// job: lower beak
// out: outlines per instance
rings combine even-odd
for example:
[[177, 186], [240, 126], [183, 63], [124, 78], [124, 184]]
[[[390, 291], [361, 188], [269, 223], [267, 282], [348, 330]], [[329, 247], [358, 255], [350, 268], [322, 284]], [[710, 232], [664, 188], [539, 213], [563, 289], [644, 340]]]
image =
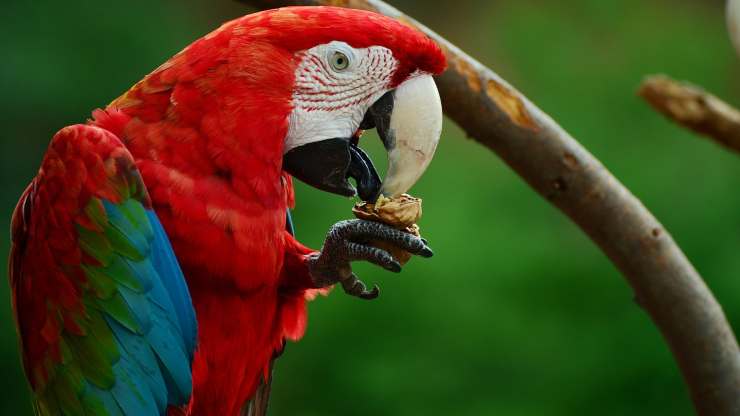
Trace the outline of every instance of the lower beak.
[[[360, 129], [376, 128], [388, 155], [388, 168], [386, 176], [382, 183], [370, 159], [352, 138], [333, 138], [310, 143], [292, 149], [283, 156], [283, 169], [300, 180], [319, 189], [345, 196], [352, 196], [356, 194], [365, 201], [374, 202], [381, 193], [388, 197], [396, 197], [410, 189], [424, 173], [434, 154], [441, 133], [442, 121], [442, 109], [438, 92], [431, 76], [425, 75], [409, 79], [384, 95], [371, 106], [361, 124]], [[346, 178], [353, 178], [357, 186], [356, 191]]]
[[[333, 138], [309, 143], [292, 149], [283, 155], [283, 169], [298, 179], [321, 190], [345, 196], [352, 196], [356, 194], [365, 201], [376, 200], [381, 184], [379, 176], [370, 159], [365, 152], [349, 139]], [[348, 182], [347, 178], [353, 178], [357, 186], [357, 190]]]

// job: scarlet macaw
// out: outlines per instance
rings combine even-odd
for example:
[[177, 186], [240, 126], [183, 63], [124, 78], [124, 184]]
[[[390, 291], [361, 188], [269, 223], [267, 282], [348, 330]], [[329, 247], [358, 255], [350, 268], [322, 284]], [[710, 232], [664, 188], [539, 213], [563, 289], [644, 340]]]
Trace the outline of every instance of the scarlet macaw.
[[[282, 350], [285, 340], [299, 340], [306, 327], [305, 299], [315, 291], [340, 282], [347, 293], [367, 299], [378, 296], [351, 273], [350, 261], [367, 260], [397, 273], [401, 265], [385, 251], [367, 245], [368, 240], [383, 240], [425, 258], [433, 254], [424, 240], [379, 223], [348, 219], [332, 226], [320, 251], [309, 249], [293, 238], [285, 215], [293, 204], [292, 176], [325, 191], [372, 201], [380, 194], [397, 195], [413, 185], [429, 163], [441, 130], [441, 104], [432, 77], [446, 66], [441, 49], [423, 34], [397, 21], [369, 12], [328, 7], [297, 7], [264, 11], [231, 21], [182, 50], [102, 110], [96, 110], [87, 124], [66, 127], [54, 136], [37, 175], [22, 196], [13, 215], [10, 278], [25, 370], [34, 394], [35, 409], [41, 415], [146, 415], [163, 414], [236, 415], [266, 380], [273, 357]], [[382, 183], [368, 156], [357, 145], [360, 131], [376, 126], [390, 157], [386, 179]], [[263, 411], [261, 403], [250, 410]], [[346, 179], [354, 178], [356, 190]]]

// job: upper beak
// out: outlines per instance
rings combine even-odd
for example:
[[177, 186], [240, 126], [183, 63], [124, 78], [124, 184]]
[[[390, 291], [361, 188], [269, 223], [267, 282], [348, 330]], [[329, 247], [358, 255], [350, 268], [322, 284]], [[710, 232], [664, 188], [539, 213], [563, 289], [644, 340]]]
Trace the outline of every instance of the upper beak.
[[[391, 99], [383, 97], [371, 107], [370, 112], [373, 116], [378, 133], [388, 153], [388, 169], [380, 191], [386, 197], [396, 197], [408, 191], [418, 180], [424, 172], [432, 159], [439, 141], [443, 121], [441, 101], [432, 76], [426, 75], [409, 79], [387, 94], [393, 94]], [[381, 102], [385, 99], [391, 102]]]
[[[365, 201], [374, 202], [381, 193], [388, 197], [396, 197], [410, 189], [424, 173], [434, 154], [440, 137], [442, 124], [442, 110], [440, 98], [432, 77], [427, 74], [409, 79], [384, 95], [371, 106], [361, 124], [360, 129], [376, 128], [388, 154], [388, 170], [382, 183], [369, 157], [356, 144], [354, 138], [339, 138], [323, 140], [296, 147], [285, 153], [282, 166], [288, 173], [309, 184], [323, 190], [347, 196], [357, 194]], [[346, 181], [348, 177], [355, 178], [357, 191]]]

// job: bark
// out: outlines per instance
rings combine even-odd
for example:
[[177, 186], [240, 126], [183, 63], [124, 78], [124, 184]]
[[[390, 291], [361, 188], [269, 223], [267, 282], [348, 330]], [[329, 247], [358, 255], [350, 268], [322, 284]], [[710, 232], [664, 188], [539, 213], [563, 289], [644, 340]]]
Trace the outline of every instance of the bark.
[[245, 3], [264, 8], [292, 5], [332, 5], [370, 10], [393, 17], [421, 30], [441, 45], [448, 59], [449, 69], [436, 79], [446, 114], [466, 131], [469, 136], [495, 152], [536, 191], [573, 220], [603, 251], [622, 273], [633, 288], [637, 302], [647, 311], [668, 344], [688, 385], [693, 402], [700, 415], [740, 415], [740, 353], [737, 342], [722, 310], [700, 276], [667, 231], [634, 195], [627, 189], [593, 156], [555, 122], [499, 76], [432, 31], [379, 0], [240, 0]]
[[651, 106], [671, 120], [682, 126], [707, 137], [735, 152], [740, 152], [740, 111], [699, 87], [686, 83], [679, 82], [662, 75], [647, 77], [643, 82], [638, 92]]

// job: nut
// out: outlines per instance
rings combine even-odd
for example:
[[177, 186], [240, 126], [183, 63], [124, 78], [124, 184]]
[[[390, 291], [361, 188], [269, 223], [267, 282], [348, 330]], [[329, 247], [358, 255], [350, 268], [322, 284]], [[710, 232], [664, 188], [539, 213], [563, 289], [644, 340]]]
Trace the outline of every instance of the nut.
[[360, 202], [354, 205], [353, 212], [357, 218], [385, 223], [402, 230], [415, 224], [420, 218], [422, 214], [422, 200], [411, 196], [407, 194], [403, 194], [396, 198], [387, 198], [381, 195], [375, 203]]
[[[387, 198], [381, 195], [375, 203], [359, 202], [353, 208], [353, 213], [357, 218], [384, 223], [392, 226], [398, 229], [416, 236], [420, 236], [418, 225], [416, 223], [420, 218], [422, 214], [421, 199], [413, 197], [407, 194], [403, 194], [396, 198]], [[403, 266], [412, 257], [410, 253], [384, 241], [372, 240], [369, 243], [373, 246], [384, 250], [388, 252]]]

